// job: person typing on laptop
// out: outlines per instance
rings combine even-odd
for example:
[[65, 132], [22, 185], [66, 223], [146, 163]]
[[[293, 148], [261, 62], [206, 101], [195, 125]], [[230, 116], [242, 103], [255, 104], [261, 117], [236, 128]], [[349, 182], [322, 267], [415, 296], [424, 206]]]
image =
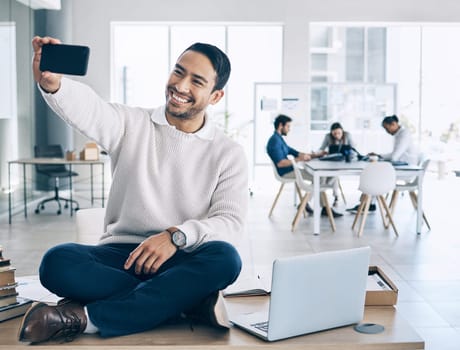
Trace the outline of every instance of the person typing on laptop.
[[401, 125], [397, 116], [394, 115], [384, 117], [382, 122], [382, 126], [388, 134], [394, 137], [394, 142], [392, 151], [385, 154], [380, 154], [372, 153], [369, 155], [377, 155], [384, 160], [395, 162], [403, 162], [412, 165], [417, 164], [419, 153], [413, 141], [410, 130]]
[[330, 131], [325, 135], [322, 143], [315, 155], [323, 156], [324, 155], [337, 152], [340, 152], [340, 147], [344, 145], [349, 146], [353, 148], [355, 147], [354, 142], [350, 133], [344, 130], [342, 126], [339, 122], [333, 122], [330, 127]]
[[[274, 133], [269, 139], [266, 146], [266, 150], [270, 158], [275, 165], [279, 175], [286, 178], [295, 178], [294, 170], [290, 160], [286, 157], [289, 155], [293, 155], [296, 159], [296, 161], [308, 161], [317, 156], [315, 155], [301, 152], [287, 145], [287, 144], [283, 137], [288, 135], [291, 128], [292, 118], [286, 115], [280, 114], [274, 119]], [[306, 171], [302, 171], [302, 176], [306, 179], [313, 181], [313, 176]], [[332, 210], [333, 216], [338, 218], [344, 214], [342, 214]], [[321, 203], [323, 208], [320, 215], [327, 216], [327, 214], [323, 203]], [[306, 211], [313, 214], [313, 211], [307, 203]]]
[[[323, 156], [329, 154], [337, 153], [341, 153], [343, 146], [347, 146], [350, 152], [352, 148], [356, 148], [350, 132], [344, 130], [342, 125], [338, 122], [333, 122], [330, 127], [330, 131], [325, 135], [322, 143], [318, 151], [315, 155]], [[327, 178], [326, 181], [333, 181], [334, 185], [333, 193], [334, 197], [334, 201], [333, 205], [336, 206], [340, 195], [338, 185], [338, 181], [333, 177], [331, 178]]]
[[[394, 144], [391, 152], [384, 154], [378, 154], [374, 152], [369, 153], [368, 156], [376, 156], [380, 159], [396, 163], [416, 165], [418, 161], [419, 153], [413, 141], [410, 130], [406, 128], [399, 123], [399, 119], [395, 114], [390, 116], [386, 116], [382, 121], [382, 126], [388, 134], [394, 137]], [[375, 202], [371, 202], [369, 209], [371, 212], [376, 210]], [[359, 204], [354, 207], [346, 210], [353, 212], [358, 212]]]

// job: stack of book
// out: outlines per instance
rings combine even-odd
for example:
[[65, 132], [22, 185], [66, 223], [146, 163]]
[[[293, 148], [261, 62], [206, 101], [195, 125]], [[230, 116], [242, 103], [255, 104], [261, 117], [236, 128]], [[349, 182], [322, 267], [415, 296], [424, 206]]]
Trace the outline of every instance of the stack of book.
[[18, 285], [15, 279], [15, 268], [11, 266], [10, 259], [4, 259], [2, 252], [2, 248], [0, 245], [0, 322], [11, 318], [19, 316], [24, 314], [30, 306], [32, 302], [31, 300], [25, 298], [19, 297], [16, 288]]

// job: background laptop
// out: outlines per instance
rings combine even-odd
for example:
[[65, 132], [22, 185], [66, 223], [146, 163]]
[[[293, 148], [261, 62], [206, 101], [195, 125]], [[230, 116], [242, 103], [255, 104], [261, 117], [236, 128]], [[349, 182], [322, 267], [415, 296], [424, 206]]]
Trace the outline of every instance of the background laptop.
[[269, 310], [253, 313], [234, 315], [230, 318], [233, 324], [267, 341], [272, 341], [361, 322], [363, 317], [370, 253], [370, 247], [359, 248], [306, 255], [276, 259], [273, 264], [272, 283]]

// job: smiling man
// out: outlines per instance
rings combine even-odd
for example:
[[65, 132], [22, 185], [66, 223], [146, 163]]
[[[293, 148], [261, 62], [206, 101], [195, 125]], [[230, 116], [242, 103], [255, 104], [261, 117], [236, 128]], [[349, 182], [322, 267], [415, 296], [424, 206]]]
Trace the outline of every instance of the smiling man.
[[41, 283], [52, 292], [64, 298], [56, 307], [38, 303], [27, 312], [19, 329], [19, 340], [36, 343], [58, 338], [70, 340], [82, 333], [98, 333], [104, 337], [123, 335], [149, 330], [169, 320], [184, 317], [194, 318], [223, 329], [230, 327], [220, 292], [237, 278], [241, 268], [241, 259], [233, 245], [244, 229], [247, 207], [247, 163], [242, 147], [231, 140], [212, 124], [206, 114], [207, 105], [219, 102], [230, 73], [230, 63], [226, 55], [215, 46], [199, 43], [192, 45], [180, 55], [166, 85], [166, 105], [155, 109], [138, 108], [105, 102], [88, 86], [53, 73], [39, 71], [42, 45], [49, 43], [59, 45], [58, 39], [35, 37], [32, 42], [34, 50], [33, 73], [42, 94], [48, 104], [60, 117], [89, 138], [96, 141], [111, 157], [113, 179], [106, 212], [105, 225], [98, 246], [69, 243], [50, 248], [42, 260], [39, 271]]

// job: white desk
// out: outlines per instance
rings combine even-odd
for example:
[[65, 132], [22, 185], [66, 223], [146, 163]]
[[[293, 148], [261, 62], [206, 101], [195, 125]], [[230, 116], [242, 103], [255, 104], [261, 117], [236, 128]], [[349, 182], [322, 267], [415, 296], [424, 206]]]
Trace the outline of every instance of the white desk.
[[[102, 169], [102, 207], [104, 207], [104, 175], [105, 165], [102, 160], [89, 161], [83, 160], [67, 160], [63, 158], [26, 158], [10, 161], [8, 163], [8, 194], [9, 204], [9, 224], [12, 224], [12, 201], [11, 194], [12, 196], [11, 183], [11, 166], [14, 164], [22, 165], [23, 169], [23, 187], [24, 209], [24, 216], [27, 217], [27, 197], [26, 174], [26, 165], [51, 164], [51, 165], [62, 164], [69, 166], [69, 171], [72, 171], [72, 165], [89, 165], [91, 173], [90, 177], [91, 181], [91, 203], [93, 204], [94, 200], [93, 191], [93, 165], [100, 165]], [[72, 199], [72, 176], [69, 176], [70, 202], [70, 215], [73, 216]]]
[[[369, 163], [360, 161], [355, 161], [348, 163], [342, 161], [338, 162], [332, 161], [312, 160], [304, 163], [305, 169], [313, 175], [314, 218], [314, 234], [320, 234], [320, 181], [321, 177], [338, 177], [346, 175], [360, 175], [362, 171]], [[424, 171], [422, 167], [418, 166], [407, 166], [396, 166], [395, 168], [397, 176], [411, 177], [418, 177], [418, 192], [417, 213], [416, 230], [417, 234], [421, 234], [421, 230], [423, 215], [423, 208], [422, 204], [423, 200], [423, 183]]]

